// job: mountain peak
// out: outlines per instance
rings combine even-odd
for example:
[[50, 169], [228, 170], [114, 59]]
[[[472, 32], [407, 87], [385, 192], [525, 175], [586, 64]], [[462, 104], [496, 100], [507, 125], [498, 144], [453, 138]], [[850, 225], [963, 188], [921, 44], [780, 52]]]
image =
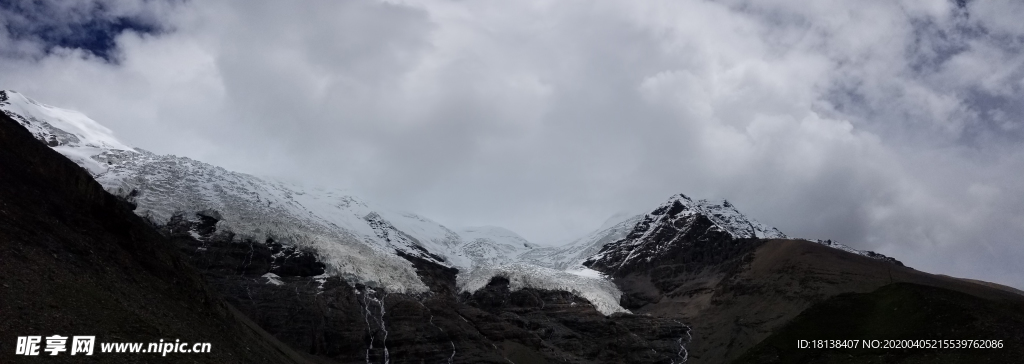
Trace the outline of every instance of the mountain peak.
[[110, 149], [134, 151], [135, 149], [121, 142], [114, 136], [112, 131], [78, 111], [63, 109], [40, 103], [12, 90], [1, 90], [0, 95], [0, 111], [9, 116], [31, 132], [37, 139], [52, 147], [65, 146], [69, 147]]
[[603, 272], [612, 274], [627, 273], [632, 270], [639, 269], [656, 261], [675, 256], [680, 252], [688, 249], [702, 250], [704, 245], [715, 246], [720, 243], [747, 238], [769, 239], [786, 238], [779, 230], [750, 219], [741, 213], [730, 203], [724, 200], [720, 203], [713, 203], [703, 199], [695, 200], [683, 194], [677, 194], [672, 196], [665, 202], [641, 218], [624, 238], [606, 245], [597, 253], [582, 264]]
[[777, 229], [763, 224], [747, 217], [738, 211], [733, 204], [724, 199], [719, 203], [713, 203], [705, 199], [695, 200], [681, 193], [672, 196], [664, 203], [650, 213], [649, 215], [654, 216], [668, 215], [674, 217], [686, 211], [686, 215], [697, 214], [703, 215], [712, 221], [714, 225], [736, 238], [786, 238], [787, 236]]

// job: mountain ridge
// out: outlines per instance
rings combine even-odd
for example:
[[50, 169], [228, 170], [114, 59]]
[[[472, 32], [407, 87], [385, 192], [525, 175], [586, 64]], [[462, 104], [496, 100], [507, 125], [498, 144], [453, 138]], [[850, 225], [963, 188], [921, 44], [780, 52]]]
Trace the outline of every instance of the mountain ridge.
[[[635, 224], [653, 224], [660, 211], [681, 206], [695, 214], [706, 216], [717, 229], [736, 237], [778, 238], [786, 236], [778, 230], [748, 218], [727, 201], [694, 200], [679, 193], [648, 214], [639, 215], [600, 229], [563, 246], [543, 247], [531, 243], [506, 228], [478, 227], [456, 231], [419, 215], [383, 209], [341, 190], [306, 187], [232, 171], [185, 157], [157, 154], [119, 142], [111, 131], [83, 114], [42, 104], [16, 92], [0, 90], [0, 110], [16, 119], [39, 139], [87, 169], [105, 189], [137, 206], [136, 213], [159, 226], [166, 225], [176, 213], [191, 216], [212, 210], [220, 217], [212, 228], [237, 240], [269, 241], [314, 251], [325, 263], [329, 274], [396, 292], [422, 293], [430, 291], [406, 256], [413, 256], [460, 270], [460, 274], [476, 277], [461, 282], [479, 281], [479, 270], [512, 277], [524, 274], [538, 274], [539, 287], [564, 286], [577, 281], [575, 277], [545, 270], [565, 271], [591, 279], [604, 279], [601, 274], [583, 265], [608, 245], [624, 238], [624, 232], [637, 233]], [[587, 295], [608, 299], [619, 296], [615, 291], [605, 290]], [[601, 302], [607, 313], [619, 312], [618, 302]], [[466, 290], [479, 285], [462, 286]]]
[[[946, 288], [990, 300], [1020, 302], [1020, 293], [959, 278], [941, 277], [907, 268], [894, 259], [832, 242], [789, 239], [783, 232], [742, 215], [729, 201], [713, 202], [676, 194], [647, 214], [611, 218], [595, 231], [559, 247], [536, 246], [507, 229], [486, 226], [455, 231], [420, 215], [379, 208], [344, 191], [306, 187], [236, 172], [183, 157], [156, 154], [110, 142], [113, 133], [83, 115], [67, 111], [47, 113], [50, 107], [0, 90], [0, 109], [37, 139], [84, 169], [101, 188], [133, 206], [125, 212], [147, 219], [175, 244], [179, 251], [230, 304], [283, 341], [310, 354], [345, 362], [395, 359], [450, 361], [455, 357], [476, 362], [506, 362], [511, 358], [545, 362], [660, 362], [688, 360], [723, 363], [752, 347], [805, 309], [840, 293], [864, 293], [898, 281]], [[68, 116], [84, 127], [69, 132], [49, 125], [47, 118]], [[86, 130], [106, 132], [97, 137]]]
[[399, 363], [440, 362], [503, 363], [530, 357], [533, 362], [610, 363], [663, 363], [673, 359], [687, 328], [670, 320], [636, 315], [606, 317], [586, 300], [567, 292], [526, 288], [510, 290], [510, 282], [495, 278], [473, 294], [443, 289], [455, 285], [454, 269], [417, 257], [409, 257], [426, 281], [441, 288], [428, 295], [394, 293], [323, 274], [325, 268], [315, 255], [273, 242], [233, 241], [231, 236], [215, 228], [223, 215], [209, 210], [195, 216], [175, 215], [172, 222], [156, 229], [133, 211], [134, 207], [103, 189], [86, 170], [39, 141], [13, 119], [0, 114], [0, 246], [2, 254], [0, 296], [0, 362], [35, 362], [31, 356], [15, 355], [16, 335], [96, 335], [96, 344], [116, 342], [155, 342], [213, 343], [210, 353], [105, 353], [97, 346], [95, 356], [61, 354], [46, 360], [60, 363], [90, 361], [117, 363], [155, 362], [268, 363], [382, 362]]
[[[95, 355], [110, 363], [151, 362], [180, 362], [183, 355], [199, 355], [211, 362], [308, 363], [307, 358], [277, 340], [221, 299], [176, 252], [172, 243], [131, 211], [129, 205], [108, 193], [80, 166], [40, 142], [14, 119], [0, 114], [0, 252], [4, 262], [0, 266], [0, 344], [0, 361], [5, 363], [30, 362], [37, 358], [15, 356], [14, 344], [18, 335], [95, 335]], [[154, 343], [168, 338], [196, 343], [211, 342], [212, 352], [200, 354], [102, 354], [99, 343], [134, 341]], [[52, 362], [79, 362], [65, 353], [58, 357], [46, 357]]]

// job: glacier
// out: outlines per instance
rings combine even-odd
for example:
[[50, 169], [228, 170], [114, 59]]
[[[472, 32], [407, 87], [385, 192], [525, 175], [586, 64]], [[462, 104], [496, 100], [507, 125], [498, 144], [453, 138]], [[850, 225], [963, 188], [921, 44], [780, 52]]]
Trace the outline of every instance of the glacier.
[[[417, 275], [412, 263], [399, 256], [398, 252], [459, 269], [459, 289], [473, 292], [495, 276], [504, 276], [514, 282], [513, 290], [527, 287], [566, 290], [588, 299], [605, 314], [624, 311], [618, 304], [619, 292], [611, 282], [602, 278], [588, 277], [526, 263], [506, 265], [500, 263], [516, 262], [521, 254], [540, 248], [513, 232], [499, 227], [472, 227], [454, 231], [427, 218], [412, 213], [380, 208], [341, 189], [317, 188], [236, 172], [185, 157], [157, 154], [120, 142], [108, 128], [78, 112], [39, 103], [17, 92], [0, 90], [0, 110], [16, 120], [36, 137], [87, 170], [108, 191], [136, 205], [135, 213], [158, 225], [164, 225], [176, 214], [190, 216], [200, 213], [217, 216], [216, 229], [219, 234], [230, 234], [235, 241], [275, 242], [312, 249], [325, 264], [330, 275], [393, 293], [421, 294], [430, 291]], [[267, 281], [273, 285], [277, 278], [267, 276]]]
[[[401, 255], [409, 255], [459, 270], [456, 281], [460, 291], [475, 292], [497, 276], [510, 280], [511, 289], [534, 288], [571, 292], [590, 301], [603, 315], [628, 311], [619, 306], [620, 291], [608, 277], [583, 265], [607, 244], [626, 239], [629, 234], [657, 222], [658, 216], [650, 214], [616, 214], [590, 234], [557, 246], [539, 246], [504, 228], [489, 226], [463, 228], [456, 231], [418, 214], [382, 208], [340, 189], [313, 187], [232, 171], [189, 158], [171, 155], [160, 155], [120, 142], [111, 130], [79, 112], [42, 104], [14, 91], [0, 91], [0, 110], [20, 123], [38, 139], [87, 170], [106, 190], [136, 205], [135, 213], [156, 225], [165, 225], [175, 216], [216, 216], [216, 233], [229, 236], [234, 242], [273, 242], [311, 249], [326, 266], [327, 274], [392, 293], [423, 294], [430, 292], [410, 262]], [[717, 227], [735, 237], [786, 238], [780, 231], [746, 217], [727, 201], [715, 203], [676, 194], [658, 209], [678, 203], [684, 204], [690, 213], [707, 215]], [[818, 241], [824, 245], [864, 255], [871, 254], [829, 241]], [[278, 283], [277, 277], [265, 276], [269, 284]]]

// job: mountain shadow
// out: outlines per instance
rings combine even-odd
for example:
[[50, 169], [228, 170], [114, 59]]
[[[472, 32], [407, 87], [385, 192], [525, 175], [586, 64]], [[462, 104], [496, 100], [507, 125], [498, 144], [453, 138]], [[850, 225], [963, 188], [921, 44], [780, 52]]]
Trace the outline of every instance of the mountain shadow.
[[[837, 295], [811, 307], [740, 357], [733, 363], [1018, 363], [1024, 355], [1024, 306], [1019, 302], [993, 301], [946, 289], [907, 283], [893, 283], [868, 293], [850, 293]], [[854, 347], [816, 349], [798, 348], [798, 340], [852, 340], [841, 345]], [[924, 348], [914, 346], [897, 340], [926, 340]], [[965, 339], [983, 340], [977, 343], [960, 342]], [[886, 343], [900, 348], [885, 348]], [[978, 344], [979, 348], [961, 347]], [[873, 344], [865, 341], [879, 340]]]

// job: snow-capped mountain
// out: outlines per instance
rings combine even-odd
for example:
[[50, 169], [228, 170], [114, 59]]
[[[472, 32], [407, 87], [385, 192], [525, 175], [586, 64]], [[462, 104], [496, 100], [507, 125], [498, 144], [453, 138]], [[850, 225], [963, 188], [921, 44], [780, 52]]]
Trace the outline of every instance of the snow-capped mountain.
[[[214, 219], [216, 232], [235, 241], [274, 242], [313, 250], [327, 266], [328, 274], [395, 292], [415, 293], [428, 291], [410, 262], [399, 255], [406, 254], [460, 270], [461, 282], [472, 284], [493, 274], [522, 277], [517, 281], [550, 288], [577, 285], [583, 280], [602, 287], [603, 293], [584, 297], [608, 298], [599, 307], [609, 307], [609, 313], [619, 311], [615, 286], [600, 283], [600, 278], [584, 277], [515, 263], [518, 256], [538, 247], [511, 231], [498, 227], [475, 227], [456, 232], [420, 215], [381, 208], [341, 190], [308, 187], [231, 171], [192, 159], [170, 155], [160, 155], [119, 142], [111, 131], [83, 114], [39, 103], [13, 91], [0, 91], [0, 109], [31, 131], [33, 135], [89, 171], [108, 191], [137, 205], [135, 212], [159, 226], [165, 225], [175, 216], [197, 219]], [[196, 239], [206, 239], [210, 232], [192, 234]]]
[[[110, 130], [80, 113], [38, 103], [14, 91], [0, 91], [0, 109], [28, 129], [39, 139], [89, 171], [109, 192], [127, 199], [137, 206], [136, 213], [159, 225], [164, 225], [176, 214], [191, 216], [207, 211], [214, 211], [218, 217], [216, 230], [233, 235], [233, 239], [262, 242], [270, 238], [279, 243], [312, 248], [327, 265], [330, 273], [344, 278], [397, 292], [422, 292], [427, 289], [417, 276], [410, 262], [398, 256], [398, 251], [446, 266], [469, 267], [473, 257], [484, 257], [486, 251], [506, 251], [514, 233], [494, 229], [469, 231], [472, 237], [468, 245], [458, 234], [435, 222], [415, 214], [392, 211], [374, 206], [341, 190], [312, 188], [231, 171], [187, 158], [170, 155], [160, 155], [129, 146], [117, 140]], [[514, 245], [516, 254], [532, 244], [517, 241]]]
[[672, 197], [665, 203], [646, 216], [642, 223], [647, 226], [653, 226], [658, 220], [666, 218], [669, 214], [659, 216], [654, 214], [660, 211], [666, 211], [682, 208], [685, 212], [682, 216], [698, 214], [708, 217], [714, 223], [715, 227], [729, 234], [735, 238], [750, 238], [783, 239], [788, 237], [777, 229], [748, 218], [737, 210], [733, 205], [726, 200], [716, 204], [704, 199], [694, 201], [684, 194], [679, 194]]
[[[327, 274], [392, 292], [419, 293], [429, 290], [406, 255], [458, 270], [458, 287], [472, 293], [496, 275], [508, 278], [514, 286], [566, 290], [587, 298], [605, 314], [624, 311], [618, 304], [620, 292], [603, 274], [587, 267], [600, 267], [602, 272], [647, 259], [675, 245], [700, 241], [712, 235], [729, 238], [787, 238], [780, 231], [743, 216], [730, 202], [713, 203], [677, 194], [649, 214], [633, 216], [626, 214], [613, 216], [594, 232], [559, 247], [539, 247], [511, 231], [497, 227], [477, 227], [455, 231], [420, 215], [382, 208], [342, 190], [309, 187], [231, 171], [184, 157], [160, 155], [121, 143], [109, 129], [78, 112], [41, 104], [13, 91], [0, 91], [0, 109], [30, 131], [34, 136], [87, 170], [106, 190], [135, 204], [137, 214], [162, 227], [174, 218], [202, 222], [212, 230], [191, 234], [195, 239], [210, 239], [213, 230], [223, 239], [261, 243], [269, 241], [312, 252], [326, 267]], [[877, 258], [879, 254], [858, 251], [838, 244], [821, 242], [827, 246]]]
[[695, 244], [703, 245], [741, 238], [784, 239], [785, 235], [779, 231], [746, 217], [737, 211], [733, 205], [726, 201], [717, 204], [704, 200], [694, 200], [682, 194], [673, 196], [667, 201], [640, 219], [626, 236], [614, 242], [606, 243], [599, 252], [586, 258], [584, 265], [606, 273], [614, 273], [623, 270], [632, 270], [668, 256], [679, 250]]
[[[605, 273], [611, 273], [631, 270], [672, 255], [679, 250], [694, 245], [714, 245], [726, 241], [748, 238], [763, 239], [789, 239], [786, 235], [777, 229], [748, 218], [737, 210], [732, 204], [724, 200], [720, 203], [713, 203], [706, 200], [694, 200], [683, 194], [673, 196], [667, 201], [640, 219], [625, 236], [613, 242], [605, 242], [599, 252], [586, 255], [582, 264]], [[857, 250], [841, 244], [819, 240], [818, 243], [832, 248], [902, 265], [894, 259], [874, 252]]]

